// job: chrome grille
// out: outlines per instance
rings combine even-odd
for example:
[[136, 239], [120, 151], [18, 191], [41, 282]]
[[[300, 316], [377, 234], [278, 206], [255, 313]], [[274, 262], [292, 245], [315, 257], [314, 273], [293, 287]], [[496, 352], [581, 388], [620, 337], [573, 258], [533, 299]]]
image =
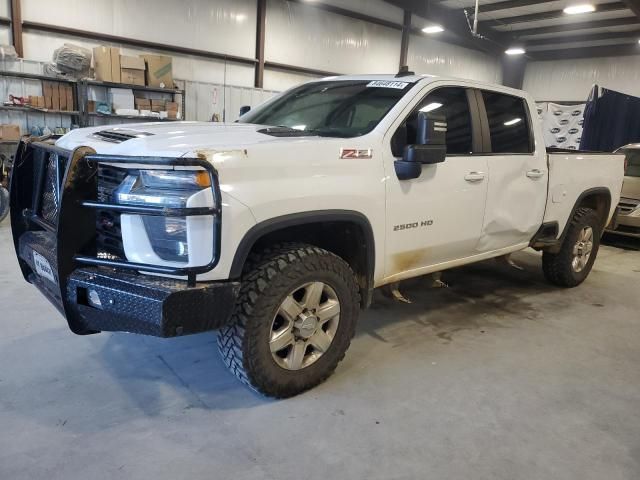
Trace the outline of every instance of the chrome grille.
[[60, 196], [61, 174], [63, 171], [60, 164], [60, 157], [56, 154], [51, 152], [47, 161], [45, 177], [41, 202], [41, 209], [40, 214], [43, 219], [52, 225], [56, 224], [58, 219], [60, 203]]
[[620, 214], [627, 215], [640, 206], [640, 200], [633, 199], [627, 198], [621, 198], [619, 204]]

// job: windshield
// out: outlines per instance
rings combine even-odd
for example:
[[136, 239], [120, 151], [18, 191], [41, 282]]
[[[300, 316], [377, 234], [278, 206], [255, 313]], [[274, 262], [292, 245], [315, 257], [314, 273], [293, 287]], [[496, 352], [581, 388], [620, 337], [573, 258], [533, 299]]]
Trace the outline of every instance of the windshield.
[[627, 168], [624, 176], [635, 177], [640, 177], [640, 152], [626, 152], [627, 160]]
[[298, 136], [300, 131], [309, 132], [309, 135], [316, 135], [349, 138], [363, 135], [374, 129], [390, 110], [410, 89], [413, 84], [397, 81], [324, 81], [305, 84], [290, 91], [270, 102], [242, 116], [238, 121], [242, 123], [250, 123], [278, 127], [288, 127]]

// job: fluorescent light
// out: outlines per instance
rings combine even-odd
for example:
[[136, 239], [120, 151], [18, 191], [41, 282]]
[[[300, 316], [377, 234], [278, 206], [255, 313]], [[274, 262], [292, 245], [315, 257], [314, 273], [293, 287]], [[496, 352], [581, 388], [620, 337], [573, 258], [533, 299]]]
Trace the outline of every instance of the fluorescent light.
[[577, 14], [590, 13], [595, 11], [595, 7], [590, 4], [581, 4], [577, 5], [574, 5], [564, 8], [563, 12], [567, 14]]
[[505, 53], [508, 55], [520, 55], [525, 53], [525, 50], [522, 48], [510, 48], [505, 51]]
[[420, 109], [420, 113], [421, 112], [425, 113], [433, 111], [443, 106], [442, 105], [441, 103], [433, 102]]
[[433, 26], [428, 26], [422, 29], [422, 33], [423, 32], [427, 34], [432, 34], [439, 33], [444, 31], [443, 27], [439, 25], [431, 25]]
[[291, 127], [292, 129], [299, 130], [303, 131], [306, 130], [306, 125], [295, 125]]
[[504, 122], [504, 125], [507, 126], [511, 126], [516, 124], [522, 121], [522, 119], [520, 118], [514, 118], [514, 119]]

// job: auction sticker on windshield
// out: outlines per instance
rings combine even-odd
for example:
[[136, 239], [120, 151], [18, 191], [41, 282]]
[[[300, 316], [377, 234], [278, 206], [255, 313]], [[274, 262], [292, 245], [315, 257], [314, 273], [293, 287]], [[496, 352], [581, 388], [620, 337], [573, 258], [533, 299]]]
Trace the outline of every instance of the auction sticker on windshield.
[[34, 251], [33, 253], [34, 265], [37, 273], [41, 276], [50, 280], [51, 282], [56, 283], [53, 271], [48, 260], [40, 254]]
[[399, 89], [404, 89], [410, 84], [405, 82], [391, 81], [384, 81], [381, 80], [377, 81], [372, 81], [366, 85], [369, 87], [386, 88]]

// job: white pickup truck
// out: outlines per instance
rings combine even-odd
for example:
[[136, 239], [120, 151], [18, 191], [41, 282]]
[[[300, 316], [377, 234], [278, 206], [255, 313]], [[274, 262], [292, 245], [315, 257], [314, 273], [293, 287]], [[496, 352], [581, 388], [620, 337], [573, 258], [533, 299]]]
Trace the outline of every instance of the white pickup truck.
[[408, 74], [334, 77], [308, 83], [288, 91], [249, 113], [233, 124], [187, 122], [135, 124], [115, 128], [97, 127], [74, 130], [54, 142], [21, 143], [11, 179], [11, 221], [17, 254], [25, 279], [36, 285], [63, 314], [73, 332], [123, 331], [167, 337], [218, 329], [219, 347], [227, 367], [243, 382], [267, 396], [292, 396], [323, 382], [342, 360], [353, 336], [359, 311], [370, 304], [373, 289], [409, 278], [509, 254], [530, 247], [543, 251], [542, 266], [549, 281], [563, 287], [575, 287], [587, 277], [595, 260], [602, 231], [614, 215], [623, 181], [624, 155], [545, 150], [541, 126], [530, 115], [537, 110], [528, 94], [501, 86], [440, 77]]

